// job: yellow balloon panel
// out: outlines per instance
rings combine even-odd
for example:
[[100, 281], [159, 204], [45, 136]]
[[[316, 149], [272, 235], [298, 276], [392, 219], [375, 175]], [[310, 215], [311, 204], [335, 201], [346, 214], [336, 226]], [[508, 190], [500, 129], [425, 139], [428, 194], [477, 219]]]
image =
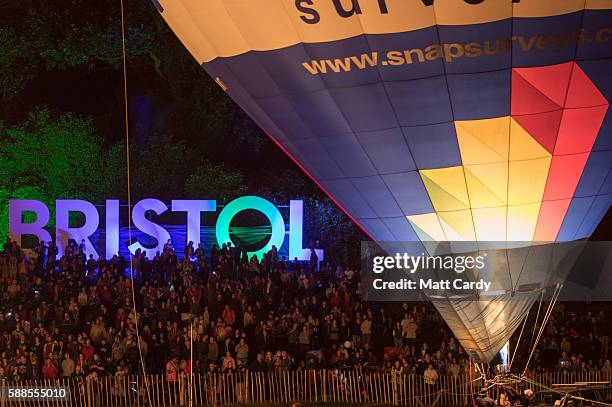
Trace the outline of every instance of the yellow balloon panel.
[[420, 239], [426, 241], [515, 241], [528, 242], [532, 241], [538, 220], [541, 203], [532, 203], [534, 204], [505, 206], [446, 212], [431, 213], [420, 215], [407, 216], [408, 220], [415, 226]]
[[447, 239], [442, 227], [442, 226], [436, 213], [426, 213], [426, 214], [406, 216], [421, 241], [446, 241]]
[[551, 161], [551, 157], [541, 158], [542, 159], [509, 162], [508, 193], [508, 205], [518, 205], [535, 203], [541, 201], [543, 197]]
[[471, 207], [476, 208], [503, 206], [507, 204], [508, 176], [508, 162], [503, 163], [468, 166], [465, 167], [465, 172]]
[[509, 117], [490, 119], [454, 122], [463, 165], [455, 167], [421, 170], [420, 173], [438, 218], [426, 217], [429, 223], [425, 225], [420, 221], [422, 227], [437, 235], [444, 234], [447, 240], [510, 241], [532, 241], [535, 231], [552, 159], [551, 154], [545, 149], [513, 119]]
[[198, 62], [209, 61], [213, 55], [219, 55], [217, 51], [213, 46], [210, 39], [202, 34], [195, 22], [196, 20], [192, 18], [181, 2], [173, 2], [172, 7], [164, 8], [164, 17], [166, 21], [171, 27], [176, 35]]
[[481, 208], [472, 210], [476, 235], [478, 241], [506, 241], [506, 215], [507, 207], [490, 208]]
[[526, 131], [513, 119], [511, 119], [510, 130], [510, 161], [525, 160], [535, 159], [549, 157], [552, 155], [543, 147]]
[[441, 224], [448, 241], [477, 241], [474, 228], [474, 224], [471, 210], [462, 210], [464, 211], [442, 212], [437, 213], [439, 218], [440, 218]]
[[[254, 10], [254, 4], [258, 3], [251, 0], [235, 0], [229, 1], [217, 0], [215, 1], [224, 3], [227, 14], [235, 27], [239, 30], [240, 36], [250, 49], [255, 50], [266, 50], [278, 48], [278, 36], [282, 36], [283, 43], [292, 44], [302, 42], [294, 27], [293, 19], [284, 6], [285, 0], [266, 0], [265, 12], [262, 12], [262, 8], [259, 4], [259, 10]], [[188, 0], [196, 3], [201, 5], [201, 0]], [[216, 29], [219, 35], [223, 35], [223, 31]], [[211, 20], [209, 24], [215, 24]]]
[[421, 240], [426, 241], [475, 241], [476, 239], [472, 214], [472, 210], [464, 210], [448, 212], [429, 213], [420, 215], [411, 215], [407, 217]]
[[534, 204], [511, 206], [508, 207], [507, 220], [507, 241], [514, 241], [531, 242], [533, 238], [538, 219], [541, 203], [532, 203]]
[[574, 12], [591, 7], [585, 6], [585, 0], [563, 0], [561, 1], [523, 1], [513, 4], [513, 16], [518, 17], [539, 17], [550, 16], [551, 10], [555, 10], [556, 14], [565, 14]]
[[509, 1], [484, 1], [476, 7], [464, 1], [450, 0], [436, 0], [434, 5], [437, 23], [441, 25], [453, 25], [476, 24], [486, 21], [496, 21], [512, 17], [512, 3]]
[[463, 168], [461, 165], [456, 167], [443, 168], [428, 170], [421, 170], [420, 173], [433, 205], [437, 212], [469, 209], [470, 205]]
[[[486, 164], [493, 163], [498, 163], [507, 161], [507, 158], [500, 154], [500, 152], [488, 145], [463, 127], [457, 126], [456, 131], [458, 143], [464, 165]], [[506, 139], [510, 133], [506, 130]], [[508, 144], [506, 140], [506, 145]]]
[[508, 160], [508, 156], [510, 129], [510, 116], [497, 118], [480, 120], [458, 121], [454, 122], [459, 142], [459, 146], [461, 151], [462, 159], [464, 165], [488, 163], [478, 158], [479, 152], [470, 152], [471, 146], [466, 144], [462, 144], [462, 138], [466, 137], [467, 142], [476, 143], [467, 137], [469, 135], [476, 139], [490, 151], [494, 154], [495, 160], [489, 162], [499, 162]]
[[611, 9], [612, 7], [612, 0], [586, 0], [585, 9]]

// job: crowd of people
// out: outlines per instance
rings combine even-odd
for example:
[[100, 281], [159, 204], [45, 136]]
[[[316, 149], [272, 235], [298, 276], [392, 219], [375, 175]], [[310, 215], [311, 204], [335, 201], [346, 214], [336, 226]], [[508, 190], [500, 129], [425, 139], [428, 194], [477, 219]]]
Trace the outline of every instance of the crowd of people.
[[[226, 245], [209, 250], [189, 244], [179, 258], [170, 241], [151, 259], [138, 250], [130, 261], [116, 255], [110, 260], [86, 258], [84, 245], [71, 242], [59, 259], [55, 244], [42, 242], [26, 254], [15, 241], [6, 241], [0, 257], [0, 379], [27, 380], [139, 373], [143, 364], [147, 373], [163, 375], [172, 382], [181, 374], [213, 372], [268, 371], [327, 368], [334, 369], [365, 369], [402, 374], [421, 374], [427, 383], [435, 383], [441, 375], [460, 376], [469, 368], [469, 358], [435, 309], [427, 303], [368, 303], [363, 301], [359, 272], [351, 268], [285, 259], [274, 248], [260, 259], [248, 258], [245, 248]], [[572, 304], [557, 304], [529, 368], [542, 371], [610, 370], [610, 318], [602, 304], [580, 304], [580, 313], [572, 311]], [[520, 366], [520, 353], [515, 363]]]

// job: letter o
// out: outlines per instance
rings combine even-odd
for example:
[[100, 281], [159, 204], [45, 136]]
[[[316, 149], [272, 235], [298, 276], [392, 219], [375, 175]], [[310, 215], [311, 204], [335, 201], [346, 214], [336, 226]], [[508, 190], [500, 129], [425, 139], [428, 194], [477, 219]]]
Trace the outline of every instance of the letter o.
[[284, 221], [281, 214], [274, 204], [263, 198], [254, 196], [246, 196], [235, 199], [223, 208], [218, 217], [216, 227], [216, 235], [217, 241], [220, 246], [225, 243], [231, 243], [229, 231], [230, 222], [236, 214], [244, 210], [253, 209], [262, 212], [268, 219], [272, 227], [272, 231], [271, 236], [267, 244], [262, 248], [254, 252], [248, 252], [249, 257], [253, 255], [260, 259], [262, 255], [270, 250], [274, 244], [279, 250], [284, 241], [285, 229]]

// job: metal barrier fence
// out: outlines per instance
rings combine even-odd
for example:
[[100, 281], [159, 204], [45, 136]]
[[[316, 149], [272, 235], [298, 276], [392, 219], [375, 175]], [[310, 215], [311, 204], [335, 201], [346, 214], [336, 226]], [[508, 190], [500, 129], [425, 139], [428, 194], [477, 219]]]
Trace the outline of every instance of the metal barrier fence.
[[[279, 372], [248, 372], [228, 374], [209, 374], [179, 377], [177, 381], [169, 381], [162, 375], [101, 377], [94, 380], [80, 380], [73, 378], [32, 383], [3, 381], [3, 393], [0, 407], [17, 406], [63, 406], [110, 407], [187, 405], [200, 406], [218, 404], [261, 403], [322, 402], [356, 404], [381, 404], [419, 406], [467, 406], [472, 404], [471, 394], [481, 388], [483, 381], [465, 376], [453, 377], [441, 374], [434, 384], [427, 384], [422, 375], [383, 373], [361, 373], [356, 371], [299, 370]], [[611, 372], [583, 372], [535, 374], [530, 378], [546, 387], [556, 384], [582, 382], [609, 382], [612, 378]], [[7, 388], [28, 388], [44, 387], [51, 388], [64, 388], [68, 391], [65, 400], [39, 399], [8, 401]], [[611, 387], [606, 397], [612, 397]]]

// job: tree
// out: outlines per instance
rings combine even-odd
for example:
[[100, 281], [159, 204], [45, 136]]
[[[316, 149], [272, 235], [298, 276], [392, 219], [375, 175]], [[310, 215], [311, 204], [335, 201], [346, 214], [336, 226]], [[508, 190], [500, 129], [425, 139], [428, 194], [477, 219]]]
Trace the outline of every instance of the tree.
[[[120, 11], [118, 5], [107, 0], [72, 0], [62, 6], [42, 0], [23, 0], [9, 12], [0, 14], [0, 26], [7, 28], [0, 29], [0, 88], [0, 100], [14, 95], [43, 70], [64, 69], [80, 65], [88, 66], [93, 69], [110, 67], [119, 68], [121, 61]], [[147, 4], [143, 4], [127, 8], [126, 25], [126, 43], [128, 58], [135, 59], [146, 55], [155, 61], [153, 51], [157, 45], [159, 34], [163, 35], [167, 30], [164, 24], [158, 21], [153, 7]]]
[[247, 194], [247, 189], [244, 184], [243, 177], [241, 173], [235, 169], [223, 165], [215, 164], [207, 161], [195, 169], [192, 175], [185, 181], [185, 191], [187, 195], [191, 197], [216, 199], [221, 204], [227, 203], [236, 197]]
[[118, 156], [111, 160], [112, 156], [118, 154], [117, 148], [105, 149], [100, 138], [96, 135], [91, 118], [82, 118], [66, 114], [54, 118], [46, 108], [41, 108], [30, 114], [24, 123], [10, 128], [0, 123], [0, 200], [0, 241], [5, 241], [8, 221], [7, 209], [8, 199], [36, 199], [44, 201], [53, 213], [55, 199], [85, 199], [94, 201], [108, 197], [116, 186], [116, 179], [121, 178], [116, 172], [121, 170], [121, 166], [108, 166], [109, 162], [120, 161]]
[[4, 99], [8, 99], [13, 96], [24, 87], [26, 83], [35, 77], [35, 70], [30, 68], [20, 69], [16, 69], [18, 65], [27, 66], [27, 57], [31, 51], [29, 44], [21, 40], [13, 29], [0, 29], [0, 100]]
[[[167, 135], [158, 135], [149, 138], [147, 142], [141, 146], [136, 143], [130, 145], [130, 167], [131, 191], [133, 200], [153, 197], [168, 201], [173, 198], [182, 195], [184, 182], [193, 171], [199, 160], [194, 150], [188, 149], [186, 145]], [[127, 179], [127, 172], [123, 172], [123, 179]]]

